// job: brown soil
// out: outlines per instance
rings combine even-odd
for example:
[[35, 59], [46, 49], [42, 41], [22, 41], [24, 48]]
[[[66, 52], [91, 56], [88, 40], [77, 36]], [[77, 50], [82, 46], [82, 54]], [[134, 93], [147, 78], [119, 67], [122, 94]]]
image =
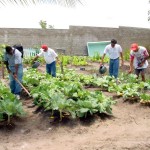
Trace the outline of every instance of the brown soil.
[[[26, 107], [32, 103], [32, 99], [26, 99], [28, 98], [20, 100], [23, 102], [24, 108], [27, 113], [27, 116], [21, 119], [17, 118], [14, 119], [15, 125], [14, 129], [10, 129], [6, 127], [0, 127], [0, 150], [142, 150], [150, 150], [150, 108], [148, 107], [142, 106], [138, 103], [133, 103], [123, 102], [122, 98], [114, 99], [118, 102], [113, 107], [113, 117], [101, 117], [97, 116], [83, 120], [75, 119], [77, 120], [65, 120], [61, 122], [58, 121], [52, 124], [50, 121], [49, 115], [45, 113], [34, 113], [37, 107], [31, 108]], [[108, 96], [112, 96], [115, 94], [104, 92]]]

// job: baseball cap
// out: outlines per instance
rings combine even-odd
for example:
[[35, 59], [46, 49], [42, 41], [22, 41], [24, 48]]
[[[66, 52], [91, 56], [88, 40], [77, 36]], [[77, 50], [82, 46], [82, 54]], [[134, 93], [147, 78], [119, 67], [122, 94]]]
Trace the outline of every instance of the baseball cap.
[[46, 45], [42, 45], [41, 48], [45, 50], [49, 49], [48, 48], [48, 46]]
[[136, 51], [138, 48], [138, 44], [137, 43], [133, 43], [133, 45], [132, 43], [130, 49], [134, 51]]

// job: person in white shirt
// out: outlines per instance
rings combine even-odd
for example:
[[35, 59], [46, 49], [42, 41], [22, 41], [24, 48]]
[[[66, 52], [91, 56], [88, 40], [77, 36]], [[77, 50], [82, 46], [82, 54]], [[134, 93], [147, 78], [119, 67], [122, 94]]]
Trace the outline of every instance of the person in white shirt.
[[100, 65], [101, 66], [103, 65], [103, 61], [106, 54], [106, 53], [108, 54], [110, 58], [109, 67], [109, 74], [110, 76], [114, 76], [116, 78], [118, 77], [119, 67], [119, 58], [121, 55], [121, 60], [122, 60], [121, 64], [122, 66], [124, 62], [123, 59], [123, 55], [121, 46], [118, 44], [117, 45], [117, 41], [114, 39], [112, 39], [111, 42], [111, 44], [107, 45], [104, 50], [104, 53], [101, 60]]
[[51, 77], [56, 77], [56, 60], [58, 56], [56, 52], [52, 49], [50, 48], [46, 45], [42, 45], [40, 51], [42, 51], [38, 54], [36, 56], [33, 60], [33, 63], [38, 57], [42, 57], [43, 56], [46, 63], [46, 72], [51, 75], [53, 76]]
[[130, 60], [130, 68], [129, 73], [132, 73], [133, 71], [133, 66], [135, 70], [135, 73], [137, 76], [138, 79], [140, 72], [141, 74], [142, 81], [145, 81], [145, 70], [148, 66], [148, 62], [147, 60], [149, 57], [149, 55], [145, 47], [141, 46], [137, 46], [139, 45], [137, 43], [133, 43], [132, 45], [131, 43]]

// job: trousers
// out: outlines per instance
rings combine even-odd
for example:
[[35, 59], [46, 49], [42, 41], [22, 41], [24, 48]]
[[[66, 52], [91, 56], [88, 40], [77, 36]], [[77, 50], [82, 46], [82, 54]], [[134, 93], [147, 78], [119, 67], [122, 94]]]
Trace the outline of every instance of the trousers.
[[51, 75], [53, 76], [51, 77], [56, 77], [56, 61], [55, 61], [50, 64], [46, 64], [46, 72]]
[[119, 58], [115, 59], [110, 59], [109, 66], [109, 74], [110, 76], [114, 76], [116, 79], [118, 77], [119, 67]]
[[[20, 93], [22, 89], [20, 85], [14, 78], [12, 74], [9, 74], [10, 85], [11, 93], [15, 94], [20, 95]], [[23, 68], [22, 64], [19, 64], [18, 68], [18, 72], [17, 77], [20, 82], [22, 82], [23, 72]], [[15, 66], [9, 66], [9, 70], [10, 69], [12, 73], [15, 73]]]

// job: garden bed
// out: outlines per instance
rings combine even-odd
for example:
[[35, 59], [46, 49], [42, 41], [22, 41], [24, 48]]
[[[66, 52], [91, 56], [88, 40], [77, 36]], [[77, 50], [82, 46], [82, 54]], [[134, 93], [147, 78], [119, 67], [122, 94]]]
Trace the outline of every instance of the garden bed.
[[[0, 150], [39, 150], [37, 149], [44, 150], [58, 150], [62, 149], [69, 150], [104, 150], [109, 150], [114, 149], [118, 150], [131, 149], [142, 150], [140, 149], [146, 150], [150, 149], [150, 128], [149, 130], [150, 122], [150, 111], [149, 107], [141, 107], [140, 103], [135, 103], [131, 104], [129, 103], [125, 103], [122, 97], [115, 97], [116, 94], [105, 91], [104, 94], [108, 97], [112, 97], [118, 102], [114, 105], [112, 107], [113, 116], [107, 118], [106, 116], [102, 117], [96, 115], [93, 117], [88, 117], [88, 119], [65, 119], [60, 122], [59, 119], [54, 121], [53, 118], [50, 118], [50, 114], [46, 112], [41, 113], [41, 111], [37, 113], [35, 112], [38, 107], [28, 108], [28, 106], [34, 101], [23, 94], [21, 101], [23, 102], [23, 106], [28, 115], [21, 119], [15, 119], [15, 127], [11, 130], [6, 127], [0, 129], [0, 142], [1, 140]], [[76, 71], [79, 73], [84, 73], [88, 74], [88, 71], [83, 71], [76, 67]], [[89, 91], [99, 90], [99, 88], [88, 88]], [[38, 69], [45, 71], [45, 67], [42, 66]]]

